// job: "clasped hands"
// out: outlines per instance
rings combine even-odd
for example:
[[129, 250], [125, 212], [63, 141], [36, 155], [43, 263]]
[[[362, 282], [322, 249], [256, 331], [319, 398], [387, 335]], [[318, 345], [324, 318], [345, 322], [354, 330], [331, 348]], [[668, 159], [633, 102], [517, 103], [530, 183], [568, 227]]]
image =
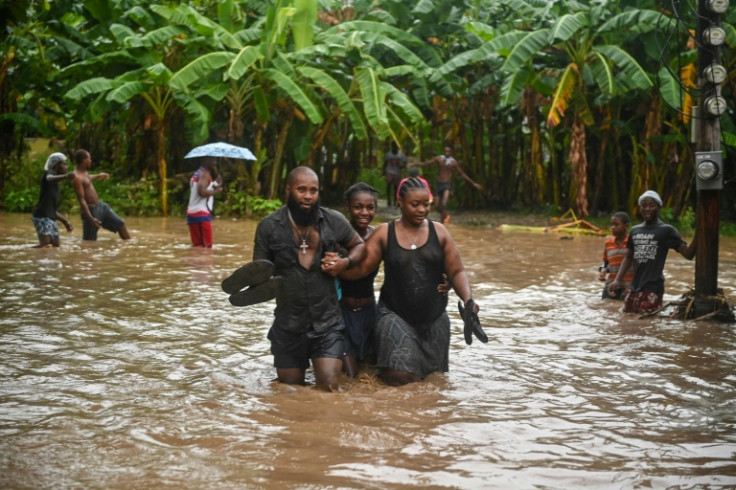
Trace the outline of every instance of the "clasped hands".
[[342, 257], [336, 252], [326, 252], [321, 260], [321, 270], [325, 273], [333, 277], [337, 277], [340, 273], [348, 268], [351, 262], [348, 257]]

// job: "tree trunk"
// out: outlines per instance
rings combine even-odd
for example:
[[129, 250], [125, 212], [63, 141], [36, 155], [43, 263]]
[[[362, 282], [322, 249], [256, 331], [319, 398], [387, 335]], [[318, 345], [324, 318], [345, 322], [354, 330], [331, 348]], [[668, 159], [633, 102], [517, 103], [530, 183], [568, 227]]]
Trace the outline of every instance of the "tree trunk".
[[555, 148], [554, 140], [553, 129], [550, 129], [547, 134], [547, 138], [550, 158], [550, 170], [549, 174], [550, 184], [550, 191], [552, 198], [552, 202], [555, 208], [559, 210], [561, 207], [562, 200], [560, 183], [561, 173], [559, 169], [559, 162], [558, 153]]
[[259, 175], [263, 165], [266, 154], [266, 152], [262, 151], [263, 134], [265, 130], [265, 123], [259, 123], [256, 124], [254, 132], [254, 154], [257, 159], [251, 163], [250, 170], [250, 179], [248, 191], [254, 196], [260, 196], [261, 188], [261, 182], [259, 179]]
[[282, 161], [284, 150], [289, 130], [293, 121], [294, 115], [293, 111], [290, 111], [284, 121], [281, 127], [277, 138], [277, 142], [271, 172], [270, 184], [268, 198], [270, 199], [274, 199], [278, 196], [281, 183]]
[[166, 129], [165, 124], [162, 118], [159, 118], [157, 130], [157, 150], [156, 148], [159, 177], [161, 184], [160, 194], [162, 211], [163, 216], [167, 216], [168, 212], [168, 199], [167, 172], [166, 149]]
[[569, 157], [572, 173], [572, 182], [575, 195], [574, 202], [574, 209], [579, 219], [588, 215], [588, 204], [586, 192], [587, 180], [586, 132], [584, 124], [581, 118], [576, 115], [573, 122], [572, 131], [570, 138], [570, 144]]
[[325, 138], [333, 128], [333, 125], [339, 113], [335, 110], [330, 115], [323, 123], [321, 127], [315, 131], [312, 144], [306, 161], [305, 161], [300, 164], [312, 167], [314, 166], [314, 154], [323, 147]]
[[541, 138], [539, 126], [539, 119], [537, 113], [537, 93], [533, 90], [528, 88], [524, 90], [525, 114], [527, 120], [527, 124], [531, 132], [530, 137], [530, 142], [528, 168], [532, 176], [530, 180], [530, 196], [532, 204], [539, 205], [543, 204], [545, 200], [545, 175], [541, 149]]
[[604, 185], [604, 173], [606, 165], [606, 156], [609, 140], [610, 142], [610, 125], [603, 129], [601, 136], [600, 145], [597, 159], [595, 163], [595, 180], [592, 186], [594, 190], [592, 202], [592, 208], [595, 212], [599, 207], [603, 193], [610, 190], [610, 185]]

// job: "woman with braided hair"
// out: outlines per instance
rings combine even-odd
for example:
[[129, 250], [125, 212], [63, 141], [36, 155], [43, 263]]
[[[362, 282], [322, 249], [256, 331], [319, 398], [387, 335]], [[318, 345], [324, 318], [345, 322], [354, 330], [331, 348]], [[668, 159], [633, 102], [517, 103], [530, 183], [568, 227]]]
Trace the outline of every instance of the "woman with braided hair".
[[[345, 354], [343, 368], [347, 375], [353, 377], [357, 374], [358, 362], [372, 362], [375, 356], [373, 335], [376, 315], [376, 304], [374, 294], [374, 280], [378, 272], [378, 265], [373, 270], [363, 277], [354, 281], [341, 279], [341, 292], [340, 305], [346, 327], [345, 334]], [[378, 190], [365, 183], [358, 182], [347, 189], [344, 195], [344, 204], [351, 225], [363, 240], [367, 240], [376, 229], [371, 224], [376, 214]]]
[[[429, 191], [423, 182], [416, 178], [409, 178], [403, 182], [399, 190], [400, 219], [378, 226], [366, 242], [367, 253], [364, 260], [339, 274], [342, 279], [355, 280], [368, 275], [384, 262], [384, 280], [377, 309], [378, 316], [376, 325], [377, 363], [386, 382], [393, 387], [419, 381], [434, 372], [446, 372], [449, 368], [450, 321], [446, 311], [447, 297], [438, 286], [444, 282], [443, 273], [447, 274], [449, 282], [467, 309], [477, 313], [478, 307], [472, 302], [470, 285], [457, 249], [448, 230], [442, 224], [433, 222], [427, 218], [430, 209]], [[333, 261], [334, 257], [327, 256], [322, 260]]]

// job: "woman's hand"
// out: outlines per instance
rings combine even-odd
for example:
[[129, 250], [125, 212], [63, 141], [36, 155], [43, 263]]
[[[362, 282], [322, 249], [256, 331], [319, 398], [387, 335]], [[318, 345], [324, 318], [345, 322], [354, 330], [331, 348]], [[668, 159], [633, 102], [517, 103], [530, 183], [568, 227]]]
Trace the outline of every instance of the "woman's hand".
[[439, 284], [438, 283], [437, 290], [438, 292], [443, 295], [447, 295], [448, 294], [451, 287], [451, 286], [448, 280], [448, 276], [444, 273], [442, 275], [443, 282]]
[[337, 252], [325, 252], [323, 257], [321, 260], [321, 268], [323, 272], [335, 278], [344, 268], [346, 268], [349, 261], [347, 258], [341, 258]]

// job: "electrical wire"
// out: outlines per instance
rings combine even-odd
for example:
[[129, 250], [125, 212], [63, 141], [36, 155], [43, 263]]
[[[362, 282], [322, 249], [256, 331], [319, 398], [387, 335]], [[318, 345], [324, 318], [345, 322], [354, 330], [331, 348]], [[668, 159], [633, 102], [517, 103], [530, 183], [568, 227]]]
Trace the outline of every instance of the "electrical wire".
[[[664, 102], [676, 112], [693, 120], [711, 120], [711, 116], [705, 114], [687, 113], [682, 109], [686, 94], [694, 100], [712, 94], [721, 95], [722, 87], [707, 87], [702, 89], [684, 82], [681, 77], [681, 69], [683, 65], [682, 58], [691, 40], [696, 49], [716, 60], [722, 61], [720, 55], [720, 49], [707, 43], [699, 37], [698, 27], [695, 31], [695, 36], [684, 19], [679, 0], [669, 0], [670, 14], [668, 16], [665, 7], [660, 8], [656, 24], [658, 29], [661, 25], [663, 44], [657, 43], [658, 55], [658, 61], [662, 64], [656, 72], [657, 87], [662, 87], [663, 81], [660, 77], [660, 68], [665, 68], [672, 81], [678, 84], [680, 107], [674, 106], [665, 98]], [[698, 25], [702, 22], [714, 25], [711, 19], [700, 14], [699, 7], [695, 1], [685, 1], [685, 12], [694, 19]], [[724, 141], [724, 126], [719, 122], [716, 128], [713, 124], [711, 137], [713, 141]], [[678, 72], [676, 72], [667, 57], [676, 43], [676, 51]], [[726, 172], [725, 163], [728, 159], [728, 147], [723, 147], [724, 174]], [[736, 177], [728, 178], [724, 175], [724, 185], [732, 183]]]
[[[682, 115], [694, 119], [709, 119], [707, 115], [688, 114], [681, 109], [685, 95], [695, 99], [717, 92], [714, 88], [700, 89], [684, 82], [681, 78], [681, 74], [675, 71], [666, 57], [673, 43], [673, 38], [679, 42], [676, 49], [678, 59], [677, 66], [682, 67], [682, 55], [684, 50], [681, 32], [685, 33], [685, 47], [691, 39], [697, 50], [701, 49], [712, 56], [717, 56], [717, 51], [704, 43], [696, 36], [692, 35], [681, 13], [678, 0], [669, 0], [671, 16], [665, 15], [666, 9], [660, 8], [659, 17], [656, 22], [657, 27], [664, 24], [664, 44], [658, 46], [659, 52], [659, 61], [669, 74], [672, 81], [678, 84], [680, 107], [673, 106], [670, 102], [665, 99], [665, 103], [672, 109]], [[697, 20], [709, 20], [705, 17], [700, 15], [696, 6], [691, 2], [687, 2], [690, 11]], [[657, 87], [661, 87], [663, 83], [657, 69], [656, 76]], [[664, 17], [669, 18], [665, 23], [661, 22]]]

